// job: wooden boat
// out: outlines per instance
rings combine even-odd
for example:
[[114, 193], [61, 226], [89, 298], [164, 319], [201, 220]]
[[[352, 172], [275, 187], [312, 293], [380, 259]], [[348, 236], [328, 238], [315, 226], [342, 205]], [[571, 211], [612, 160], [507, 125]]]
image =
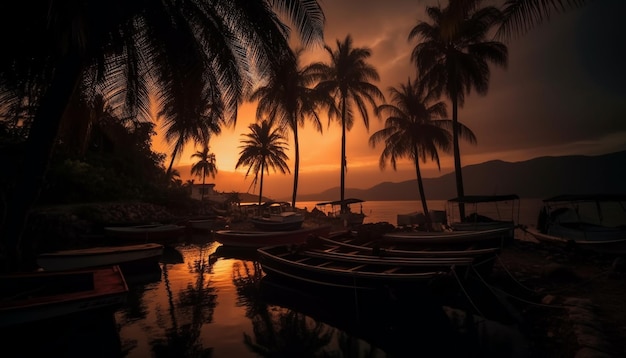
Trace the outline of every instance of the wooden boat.
[[174, 242], [185, 233], [185, 226], [173, 224], [146, 224], [148, 225], [125, 226], [113, 227], [109, 226], [104, 228], [106, 236], [128, 242], [156, 242], [161, 243]]
[[52, 272], [42, 271], [23, 273], [6, 274], [0, 275], [0, 328], [5, 328], [91, 310], [113, 308], [125, 302], [128, 289], [124, 276], [118, 266], [110, 266], [95, 268]]
[[418, 284], [426, 285], [432, 280], [438, 277], [450, 274], [454, 267], [454, 262], [432, 262], [427, 259], [422, 261], [418, 259], [411, 260], [398, 258], [392, 259], [382, 259], [372, 256], [364, 257], [345, 255], [312, 255], [307, 251], [291, 245], [277, 245], [257, 248], [260, 263], [264, 272], [269, 275], [276, 275], [303, 282], [329, 287], [339, 287], [353, 289], [376, 290], [384, 287], [410, 285], [417, 287]]
[[472, 247], [471, 244], [459, 249], [447, 249], [443, 247], [436, 249], [420, 245], [414, 246], [409, 243], [396, 243], [383, 240], [373, 240], [360, 238], [348, 232], [343, 233], [333, 233], [327, 237], [320, 237], [318, 236], [307, 239], [307, 243], [310, 250], [320, 250], [333, 253], [336, 252], [348, 254], [357, 253], [365, 253], [381, 257], [422, 258], [471, 258], [474, 265], [480, 265], [494, 260], [500, 251], [500, 247], [480, 248], [482, 249]]
[[[341, 221], [344, 227], [351, 227], [363, 224], [364, 219], [366, 215], [362, 212], [362, 204], [365, 200], [354, 198], [349, 198], [344, 200], [330, 201], [317, 203], [316, 207], [320, 212], [325, 213], [327, 218]], [[359, 212], [352, 211], [350, 205], [357, 204], [361, 204]], [[343, 206], [347, 207], [348, 211], [342, 213], [341, 211]], [[331, 206], [329, 210], [327, 210], [327, 206]]]
[[510, 235], [508, 226], [494, 229], [480, 230], [452, 231], [437, 231], [433, 232], [421, 231], [399, 231], [389, 232], [382, 235], [382, 240], [393, 243], [399, 243], [410, 244], [415, 247], [419, 246], [428, 248], [443, 247], [450, 249], [458, 249], [471, 245], [475, 248], [485, 248], [502, 247]]
[[125, 269], [133, 266], [137, 267], [150, 265], [152, 263], [157, 263], [163, 254], [164, 246], [157, 243], [148, 243], [143, 244], [116, 246], [107, 246], [69, 250], [63, 250], [52, 252], [39, 254], [37, 258], [37, 262], [40, 267], [47, 271], [69, 270], [90, 267], [117, 265], [121, 265]]
[[626, 254], [626, 195], [616, 194], [587, 194], [585, 195], [562, 195], [549, 198], [543, 200], [544, 205], [540, 211], [536, 229], [526, 227], [522, 229], [539, 241], [569, 244], [581, 248], [607, 254]]
[[243, 230], [218, 230], [214, 232], [214, 239], [225, 246], [256, 248], [266, 246], [284, 244], [296, 244], [305, 242], [307, 238], [311, 235], [328, 236], [331, 229], [331, 225], [316, 226], [304, 227], [298, 230], [284, 231], [265, 231]]
[[[447, 224], [452, 230], [461, 231], [478, 230], [478, 231], [502, 228], [509, 228], [509, 233], [508, 242], [514, 239], [515, 230], [519, 222], [520, 208], [520, 199], [518, 195], [514, 194], [507, 195], [469, 195], [461, 197], [452, 198], [447, 201], [446, 218]], [[460, 218], [460, 205], [464, 205], [466, 214], [464, 218]]]
[[187, 227], [194, 232], [209, 232], [216, 229], [224, 227], [228, 222], [226, 218], [222, 216], [217, 216], [213, 217], [197, 217], [188, 219], [186, 222]]
[[304, 217], [302, 214], [291, 211], [291, 212], [288, 211], [274, 214], [270, 214], [263, 216], [252, 217], [250, 220], [256, 229], [270, 231], [288, 231], [300, 229], [304, 221]]

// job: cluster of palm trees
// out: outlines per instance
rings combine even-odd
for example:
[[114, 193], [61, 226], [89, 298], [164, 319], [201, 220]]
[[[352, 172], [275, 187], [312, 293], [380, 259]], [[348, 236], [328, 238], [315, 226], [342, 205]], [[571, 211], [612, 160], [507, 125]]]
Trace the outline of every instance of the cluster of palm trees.
[[[23, 264], [22, 249], [30, 245], [22, 240], [29, 215], [37, 200], [67, 107], [73, 98], [103, 95], [124, 118], [139, 118], [150, 113], [151, 98], [156, 97], [162, 111], [171, 121], [171, 140], [177, 153], [188, 140], [198, 140], [208, 146], [208, 137], [219, 132], [219, 127], [236, 123], [238, 106], [245, 100], [256, 79], [279, 77], [282, 61], [290, 61], [297, 70], [296, 57], [289, 45], [291, 30], [295, 29], [304, 47], [322, 42], [325, 17], [317, 0], [208, 1], [204, 0], [154, 1], [120, 0], [79, 0], [71, 2], [26, 0], [18, 2], [3, 2], [0, 11], [9, 20], [0, 22], [3, 50], [0, 60], [0, 93], [2, 120], [16, 127], [27, 126], [28, 134], [19, 163], [2, 193], [4, 206], [0, 230], [0, 261], [2, 269], [17, 270]], [[331, 65], [312, 68], [313, 78], [334, 102], [328, 118], [340, 118], [343, 130], [349, 130], [356, 106], [367, 126], [367, 106], [382, 98], [379, 90], [367, 82], [378, 79], [376, 73], [365, 61], [369, 55], [368, 49], [353, 49], [348, 37], [332, 52]], [[480, 28], [466, 28], [470, 14], [480, 13], [480, 0], [451, 0], [446, 8], [428, 10], [434, 22], [432, 30], [441, 29], [440, 34], [416, 28], [414, 36], [442, 44], [464, 45], [478, 38], [460, 36], [466, 30], [479, 36]], [[504, 36], [523, 33], [552, 14], [581, 5], [586, 0], [504, 0], [504, 18], [498, 32]], [[436, 77], [437, 73], [451, 78], [461, 75], [448, 65], [454, 63], [431, 55], [428, 49], [418, 50], [419, 44], [414, 55], [420, 75], [433, 70], [426, 82], [461, 106], [463, 96], [469, 89], [484, 90], [472, 75], [455, 82]], [[261, 110], [269, 120], [281, 123], [294, 132], [312, 107], [308, 103], [290, 102], [289, 107], [275, 107], [271, 100]], [[345, 55], [361, 74], [356, 74], [341, 61]], [[468, 64], [458, 59], [484, 75], [483, 62]], [[345, 144], [342, 144], [342, 174], [345, 168]], [[431, 47], [446, 54], [453, 48]], [[492, 61], [494, 55], [487, 51], [482, 57]], [[344, 87], [348, 81], [355, 81], [356, 87]], [[456, 117], [457, 106], [453, 104], [453, 122]], [[294, 179], [294, 199], [297, 186], [297, 174]], [[340, 75], [352, 76], [344, 80]]]

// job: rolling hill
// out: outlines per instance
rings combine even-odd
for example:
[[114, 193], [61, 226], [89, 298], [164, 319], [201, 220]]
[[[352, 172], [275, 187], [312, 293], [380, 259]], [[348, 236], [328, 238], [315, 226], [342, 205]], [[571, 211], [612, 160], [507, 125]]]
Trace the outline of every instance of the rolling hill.
[[[523, 198], [543, 198], [566, 193], [574, 194], [583, 193], [626, 193], [626, 151], [596, 156], [588, 156], [578, 155], [553, 157], [549, 156], [518, 162], [508, 162], [497, 160], [463, 167], [463, 176], [465, 195], [516, 194]], [[389, 200], [419, 200], [416, 179], [400, 182], [383, 182], [367, 189], [346, 188], [345, 197], [355, 197], [370, 201]], [[424, 186], [427, 198], [433, 200], [445, 200], [456, 196], [455, 177], [453, 172], [439, 177], [424, 179]], [[334, 187], [316, 194], [298, 195], [299, 201], [335, 200], [339, 199], [339, 187]], [[406, 193], [414, 193], [413, 197]]]

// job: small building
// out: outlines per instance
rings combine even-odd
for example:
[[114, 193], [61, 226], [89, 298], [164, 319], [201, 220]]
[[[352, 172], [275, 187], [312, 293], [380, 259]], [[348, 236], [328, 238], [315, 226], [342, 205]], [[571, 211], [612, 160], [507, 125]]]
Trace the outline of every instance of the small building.
[[215, 183], [198, 184], [194, 183], [192, 186], [191, 198], [193, 199], [217, 202], [220, 203], [224, 203], [226, 200], [226, 196], [221, 193], [215, 192]]

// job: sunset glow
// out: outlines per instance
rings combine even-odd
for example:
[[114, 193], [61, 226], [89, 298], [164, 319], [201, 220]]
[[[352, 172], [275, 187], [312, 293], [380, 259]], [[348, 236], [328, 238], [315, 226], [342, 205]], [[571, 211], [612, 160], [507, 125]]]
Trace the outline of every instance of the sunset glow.
[[[596, 39], [608, 36], [622, 37], [608, 43], [626, 43], [624, 34], [609, 33], [611, 24], [624, 9], [623, 2], [593, 2], [584, 8], [554, 18], [525, 35], [506, 43], [509, 49], [509, 62], [507, 70], [492, 68], [489, 92], [484, 98], [473, 92], [466, 96], [466, 103], [459, 111], [459, 121], [470, 127], [477, 136], [478, 144], [474, 146], [461, 142], [462, 166], [493, 160], [521, 161], [543, 156], [580, 154], [595, 155], [626, 149], [626, 109], [623, 91], [606, 85], [608, 73], [624, 81], [626, 77], [624, 68], [618, 68], [600, 49]], [[409, 58], [414, 45], [407, 40], [410, 29], [420, 20], [426, 20], [423, 11], [425, 6], [436, 5], [436, 1], [393, 1], [391, 5], [376, 1], [340, 1], [322, 2], [327, 19], [325, 41], [332, 48], [348, 34], [352, 35], [355, 47], [368, 47], [373, 51], [369, 62], [376, 67], [381, 78], [378, 86], [387, 96], [389, 86], [397, 86], [416, 75]], [[338, 123], [322, 118], [323, 134], [314, 131], [310, 123], [299, 129], [301, 162], [298, 194], [316, 193], [339, 186], [339, 170], [341, 131]], [[365, 129], [361, 118], [356, 118], [354, 127], [346, 138], [348, 169], [345, 182], [348, 188], [368, 188], [384, 181], [398, 182], [415, 179], [415, 171], [411, 162], [401, 161], [396, 172], [389, 166], [382, 172], [377, 163], [383, 147], [371, 148], [368, 142], [369, 136], [384, 126], [383, 121], [371, 115], [369, 131]], [[255, 104], [246, 103], [241, 107], [235, 128], [224, 128], [221, 135], [211, 139], [210, 148], [217, 158], [218, 174], [213, 181], [218, 191], [248, 191], [252, 178], [244, 179], [246, 168], [234, 169], [239, 156], [241, 135], [255, 119]], [[277, 199], [291, 196], [293, 176], [270, 172], [264, 182], [264, 194]], [[441, 172], [433, 162], [421, 164], [424, 177], [436, 177], [453, 171], [452, 155], [441, 152]], [[196, 150], [190, 143], [176, 164], [183, 180], [194, 179], [190, 176], [191, 154]], [[319, 48], [308, 51], [303, 58], [303, 64], [319, 61], [328, 62], [327, 52]], [[154, 140], [155, 151], [167, 152], [160, 136]], [[289, 167], [293, 170], [293, 138], [289, 136]], [[596, 51], [596, 58], [583, 50], [592, 44]], [[589, 60], [595, 65], [593, 74], [589, 70]], [[449, 113], [452, 105], [447, 100]], [[584, 28], [585, 36], [579, 36]]]

